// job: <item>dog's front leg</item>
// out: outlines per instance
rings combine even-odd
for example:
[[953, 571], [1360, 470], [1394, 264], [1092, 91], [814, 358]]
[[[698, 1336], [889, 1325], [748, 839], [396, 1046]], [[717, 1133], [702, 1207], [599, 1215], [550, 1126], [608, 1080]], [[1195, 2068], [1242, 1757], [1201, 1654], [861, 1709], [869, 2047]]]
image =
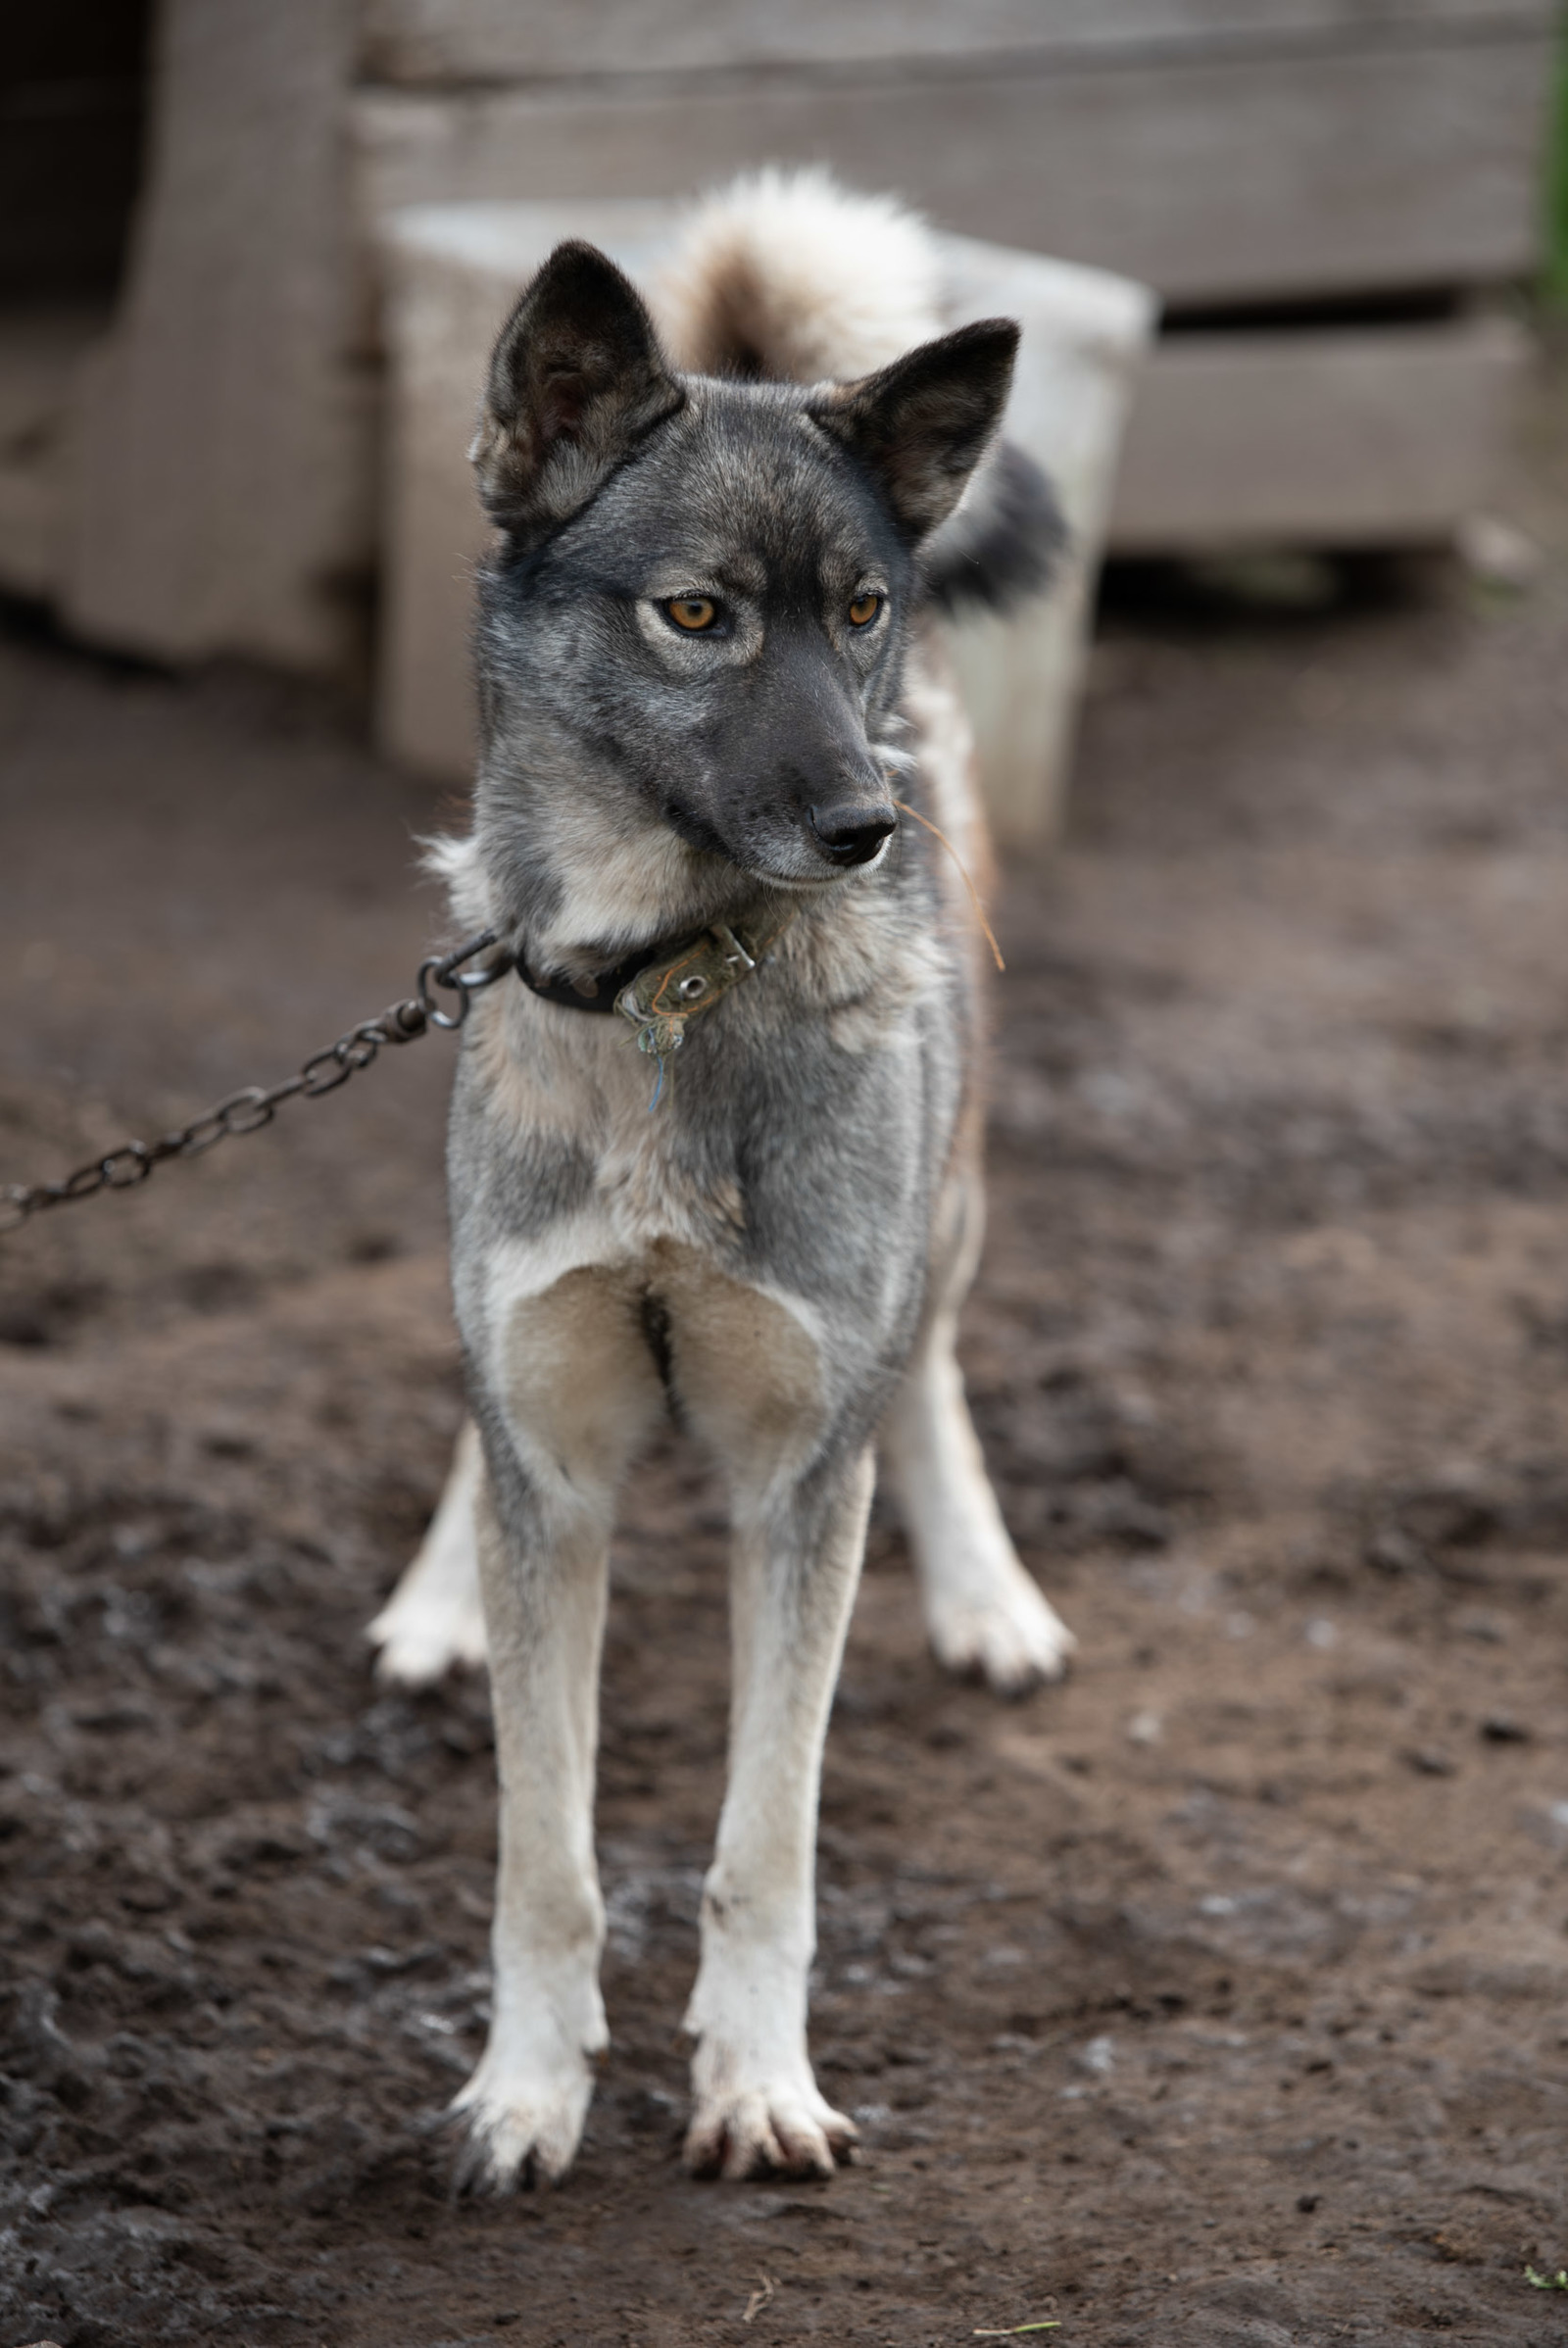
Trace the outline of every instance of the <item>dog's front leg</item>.
[[479, 1555], [489, 1642], [500, 1791], [499, 1861], [493, 1932], [492, 2021], [485, 2055], [452, 2109], [468, 2117], [469, 2133], [459, 2181], [484, 2190], [560, 2177], [575, 2155], [591, 2095], [593, 2062], [608, 2042], [598, 1979], [605, 1920], [592, 1844], [596, 1690], [605, 1608], [607, 1546], [603, 1525], [556, 1521], [514, 1492], [498, 1511], [486, 1482], [478, 1509]]
[[738, 2178], [767, 2171], [826, 2175], [847, 2155], [857, 2130], [818, 2093], [807, 2050], [808, 1975], [814, 1951], [814, 1849], [823, 1740], [863, 1549], [874, 1469], [868, 1448], [770, 1494], [754, 1511], [738, 1512], [732, 1584], [733, 1690], [729, 1783], [703, 1902], [701, 1966], [685, 2023], [698, 2041], [693, 2066], [695, 2108], [685, 2154], [693, 2171]]
[[491, 2032], [483, 2059], [453, 2106], [470, 2122], [461, 2181], [491, 2189], [561, 2177], [575, 2156], [590, 2100], [594, 2061], [609, 2041], [597, 1976], [605, 1924], [592, 1842], [599, 1679], [613, 1505], [622, 1468], [663, 1396], [634, 1311], [614, 1281], [585, 1270], [514, 1308], [503, 1346], [504, 1366], [481, 1409], [486, 1469], [477, 1497], [476, 1526], [501, 1794]]

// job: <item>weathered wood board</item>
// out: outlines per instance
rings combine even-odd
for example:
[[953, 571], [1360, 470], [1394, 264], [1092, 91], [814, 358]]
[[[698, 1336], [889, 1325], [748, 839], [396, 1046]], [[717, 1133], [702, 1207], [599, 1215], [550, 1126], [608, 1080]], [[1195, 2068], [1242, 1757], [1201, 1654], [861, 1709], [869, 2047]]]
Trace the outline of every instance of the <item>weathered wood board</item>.
[[102, 304], [84, 303], [41, 309], [29, 306], [0, 318], [0, 591], [47, 601], [58, 595], [65, 581], [72, 514], [71, 443], [77, 382], [85, 357], [106, 328], [107, 318]]
[[939, 75], [884, 74], [848, 83], [779, 75], [746, 82], [666, 87], [636, 82], [424, 93], [362, 91], [353, 103], [360, 220], [369, 224], [408, 205], [431, 201], [672, 196], [766, 158], [829, 162], [857, 185], [896, 188], [955, 230], [1117, 271], [1156, 287], [1167, 306], [1306, 296], [1506, 277], [1530, 268], [1539, 237], [1536, 163], [1551, 47], [1545, 30], [1504, 28], [1484, 40], [1456, 34], [1280, 57], [1252, 54], [1057, 67], [1017, 59], [1001, 71], [976, 58], [952, 61]]
[[65, 570], [62, 610], [83, 635], [179, 660], [229, 651], [340, 673], [351, 660], [381, 535], [374, 466], [381, 383], [372, 255], [378, 223], [412, 202], [676, 195], [760, 160], [828, 160], [856, 184], [902, 189], [946, 228], [1105, 268], [1156, 287], [1169, 307], [1226, 305], [1487, 285], [1530, 270], [1540, 242], [1535, 192], [1557, 6], [1546, 0], [164, 0], [151, 163], [124, 303], [81, 404], [74, 471], [44, 491], [29, 475], [11, 500], [24, 565]]
[[859, 0], [851, 8], [835, 0], [575, 0], [567, 7], [524, 0], [368, 0], [363, 32], [363, 68], [368, 78], [414, 84], [518, 81], [559, 75], [805, 65], [834, 66], [1003, 53], [1115, 52], [1152, 48], [1263, 45], [1312, 38], [1340, 43], [1458, 28], [1543, 27], [1552, 18], [1550, 0]]
[[353, 0], [267, 0], [264, 6], [171, 0], [161, 13], [153, 154], [128, 294], [85, 388], [66, 615], [88, 638], [176, 660], [234, 650], [306, 669], [341, 667], [353, 640], [341, 591], [345, 572], [365, 563], [372, 541], [370, 387], [348, 364], [352, 244], [341, 118], [356, 30]]
[[1458, 516], [1485, 504], [1504, 439], [1509, 406], [1530, 361], [1530, 339], [1521, 324], [1502, 317], [1480, 317], [1447, 323], [1285, 333], [1196, 334], [1165, 339], [1145, 374], [1126, 440], [1109, 525], [1110, 551], [1126, 555], [1188, 553], [1227, 547], [1292, 544], [1343, 549], [1447, 542]]

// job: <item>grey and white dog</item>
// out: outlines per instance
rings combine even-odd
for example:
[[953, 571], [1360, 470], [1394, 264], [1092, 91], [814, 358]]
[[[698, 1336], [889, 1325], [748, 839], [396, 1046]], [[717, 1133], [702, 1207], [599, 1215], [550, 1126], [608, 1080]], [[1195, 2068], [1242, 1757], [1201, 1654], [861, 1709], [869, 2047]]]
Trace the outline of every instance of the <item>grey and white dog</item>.
[[477, 997], [459, 1059], [450, 1142], [455, 1291], [474, 1418], [426, 1543], [372, 1630], [387, 1678], [418, 1684], [457, 1660], [489, 1658], [502, 1792], [493, 2019], [486, 2053], [461, 2096], [474, 2184], [559, 2177], [576, 2152], [607, 2030], [597, 1976], [605, 1926], [592, 1835], [599, 1666], [616, 1489], [653, 1424], [671, 1404], [724, 1474], [733, 1521], [731, 1760], [686, 2027], [696, 2041], [688, 2165], [699, 2172], [830, 2174], [856, 2130], [817, 2091], [806, 2047], [816, 1805], [824, 1733], [858, 1573], [879, 1445], [907, 1529], [937, 1656], [1008, 1691], [1059, 1671], [1072, 1640], [1015, 1557], [985, 1475], [955, 1356], [955, 1324], [981, 1240], [974, 932], [950, 865], [924, 830], [901, 824], [894, 793], [943, 830], [972, 868], [983, 856], [965, 728], [921, 610], [956, 585], [993, 593], [1042, 577], [1052, 515], [1039, 476], [993, 454], [1018, 335], [1004, 319], [936, 335], [931, 244], [909, 217], [815, 178], [762, 176], [710, 203], [662, 293], [663, 341], [631, 283], [589, 246], [563, 245], [524, 291], [497, 343], [472, 459], [499, 539], [480, 583], [477, 657], [483, 740], [472, 835], [438, 852], [465, 924], [497, 929], [525, 976]]

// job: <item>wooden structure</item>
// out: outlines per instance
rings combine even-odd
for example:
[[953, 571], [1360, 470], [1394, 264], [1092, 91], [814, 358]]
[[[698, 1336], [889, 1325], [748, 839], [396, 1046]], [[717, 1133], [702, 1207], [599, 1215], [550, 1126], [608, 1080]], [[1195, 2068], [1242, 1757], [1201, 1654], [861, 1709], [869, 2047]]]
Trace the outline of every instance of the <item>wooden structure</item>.
[[948, 229], [1116, 271], [1157, 289], [1167, 327], [1132, 426], [1112, 543], [1149, 552], [1264, 538], [1364, 543], [1440, 539], [1481, 495], [1521, 336], [1493, 306], [1537, 265], [1540, 151], [1558, 18], [1555, 0], [164, 0], [156, 45], [152, 146], [128, 274], [110, 331], [54, 396], [72, 412], [47, 484], [0, 449], [0, 583], [7, 572], [7, 501], [27, 514], [26, 578], [92, 638], [177, 660], [227, 650], [327, 671], [353, 660], [381, 546], [378, 232], [391, 214], [416, 204], [674, 196], [760, 159], [825, 160], [855, 183], [899, 189]]

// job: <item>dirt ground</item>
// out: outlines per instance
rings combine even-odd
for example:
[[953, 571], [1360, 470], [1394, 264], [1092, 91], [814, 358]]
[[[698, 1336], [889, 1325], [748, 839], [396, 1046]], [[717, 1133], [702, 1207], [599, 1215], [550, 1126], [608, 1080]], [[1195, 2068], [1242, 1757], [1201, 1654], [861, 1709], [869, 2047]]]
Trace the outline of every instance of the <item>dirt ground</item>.
[[[600, 1808], [612, 2044], [577, 2172], [558, 2194], [454, 2206], [439, 2111], [481, 2046], [494, 1811], [486, 1696], [473, 1680], [416, 1701], [375, 1692], [362, 1631], [422, 1528], [461, 1410], [444, 1282], [439, 1129], [451, 1049], [429, 1040], [274, 1128], [0, 1246], [0, 1862], [5, 1867], [0, 2345], [537, 2343], [948, 2343], [1056, 2321], [1067, 2348], [1275, 2348], [1336, 2340], [1547, 2343], [1568, 2331], [1568, 2301], [1531, 2286], [1568, 2256], [1568, 534], [1546, 458], [1519, 495], [1551, 559], [1520, 595], [1449, 582], [1302, 612], [1148, 602], [1107, 617], [1097, 653], [1071, 843], [1046, 873], [1010, 883], [993, 1132], [994, 1226], [966, 1341], [976, 1409], [1015, 1534], [1083, 1641], [1072, 1681], [1012, 1707], [940, 1677], [923, 1650], [899, 1538], [878, 1525], [828, 1746], [813, 2045], [826, 2090], [861, 2122], [865, 2159], [828, 2186], [694, 2184], [677, 2163], [697, 1889], [720, 1796], [725, 1694], [722, 1524], [703, 1465], [671, 1435], [634, 1487], [616, 1551]], [[35, 1177], [274, 1071], [395, 996], [442, 919], [409, 845], [442, 810], [372, 760], [346, 716], [297, 691], [236, 675], [175, 685], [14, 637], [1, 647], [0, 1175]]]

